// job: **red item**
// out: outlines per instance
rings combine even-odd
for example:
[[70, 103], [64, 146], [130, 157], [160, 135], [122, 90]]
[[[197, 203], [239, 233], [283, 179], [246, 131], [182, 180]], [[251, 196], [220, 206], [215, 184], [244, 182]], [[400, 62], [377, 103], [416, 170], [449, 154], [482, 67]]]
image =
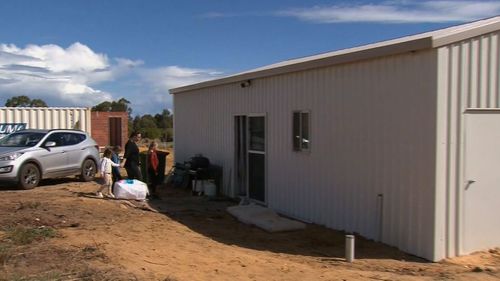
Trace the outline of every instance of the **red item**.
[[156, 173], [158, 168], [159, 162], [156, 150], [151, 150], [150, 161], [151, 166]]

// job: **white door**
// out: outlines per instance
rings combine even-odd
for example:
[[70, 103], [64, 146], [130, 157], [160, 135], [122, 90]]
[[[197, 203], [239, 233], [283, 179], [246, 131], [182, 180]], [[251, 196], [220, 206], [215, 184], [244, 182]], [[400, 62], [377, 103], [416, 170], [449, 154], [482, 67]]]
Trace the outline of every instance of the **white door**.
[[500, 132], [500, 111], [495, 111], [483, 111], [469, 112], [465, 114], [465, 174], [463, 196], [462, 253], [464, 254], [479, 250], [500, 246]]

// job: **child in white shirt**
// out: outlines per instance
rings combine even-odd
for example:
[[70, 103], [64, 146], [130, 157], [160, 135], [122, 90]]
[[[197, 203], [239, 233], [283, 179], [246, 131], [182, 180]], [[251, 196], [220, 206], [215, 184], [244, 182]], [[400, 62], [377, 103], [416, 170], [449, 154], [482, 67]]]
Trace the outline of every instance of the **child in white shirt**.
[[120, 167], [120, 164], [114, 163], [110, 158], [112, 154], [112, 152], [110, 149], [106, 149], [103, 154], [103, 158], [101, 159], [100, 166], [100, 172], [103, 179], [103, 183], [101, 187], [97, 193], [96, 192], [97, 197], [102, 198], [104, 197], [102, 193], [103, 190], [107, 188], [109, 197], [114, 198], [114, 194], [112, 192], [112, 167]]

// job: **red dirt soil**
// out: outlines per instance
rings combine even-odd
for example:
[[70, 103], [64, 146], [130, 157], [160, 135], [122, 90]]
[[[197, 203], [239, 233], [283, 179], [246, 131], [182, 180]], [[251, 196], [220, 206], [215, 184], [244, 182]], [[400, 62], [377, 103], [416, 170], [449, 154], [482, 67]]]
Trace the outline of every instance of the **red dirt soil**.
[[[401, 252], [394, 248], [357, 237], [356, 242], [356, 259], [352, 264], [344, 261], [344, 233], [309, 224], [305, 230], [283, 233], [268, 233], [257, 228], [239, 223], [224, 210], [235, 203], [229, 200], [211, 200], [207, 198], [191, 196], [190, 191], [164, 187], [161, 192], [161, 200], [153, 200], [146, 203], [131, 201], [93, 198], [92, 194], [100, 187], [97, 182], [83, 183], [69, 178], [41, 182], [41, 186], [33, 190], [23, 191], [8, 187], [0, 187], [0, 280], [209, 280], [500, 280], [500, 251], [496, 249], [467, 256], [432, 263]], [[27, 229], [55, 229], [55, 237], [43, 237], [26, 244], [14, 243], [11, 230], [16, 227], [23, 227]]]

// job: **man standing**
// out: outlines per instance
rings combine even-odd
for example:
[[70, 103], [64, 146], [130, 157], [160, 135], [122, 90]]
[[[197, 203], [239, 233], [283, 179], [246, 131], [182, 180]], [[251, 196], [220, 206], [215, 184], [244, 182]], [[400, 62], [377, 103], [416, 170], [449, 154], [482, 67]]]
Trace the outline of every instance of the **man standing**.
[[132, 132], [131, 136], [125, 146], [124, 158], [125, 162], [124, 167], [127, 173], [127, 177], [130, 179], [137, 179], [142, 181], [142, 176], [140, 168], [139, 153], [139, 149], [136, 143], [141, 139], [141, 134], [138, 132]]

